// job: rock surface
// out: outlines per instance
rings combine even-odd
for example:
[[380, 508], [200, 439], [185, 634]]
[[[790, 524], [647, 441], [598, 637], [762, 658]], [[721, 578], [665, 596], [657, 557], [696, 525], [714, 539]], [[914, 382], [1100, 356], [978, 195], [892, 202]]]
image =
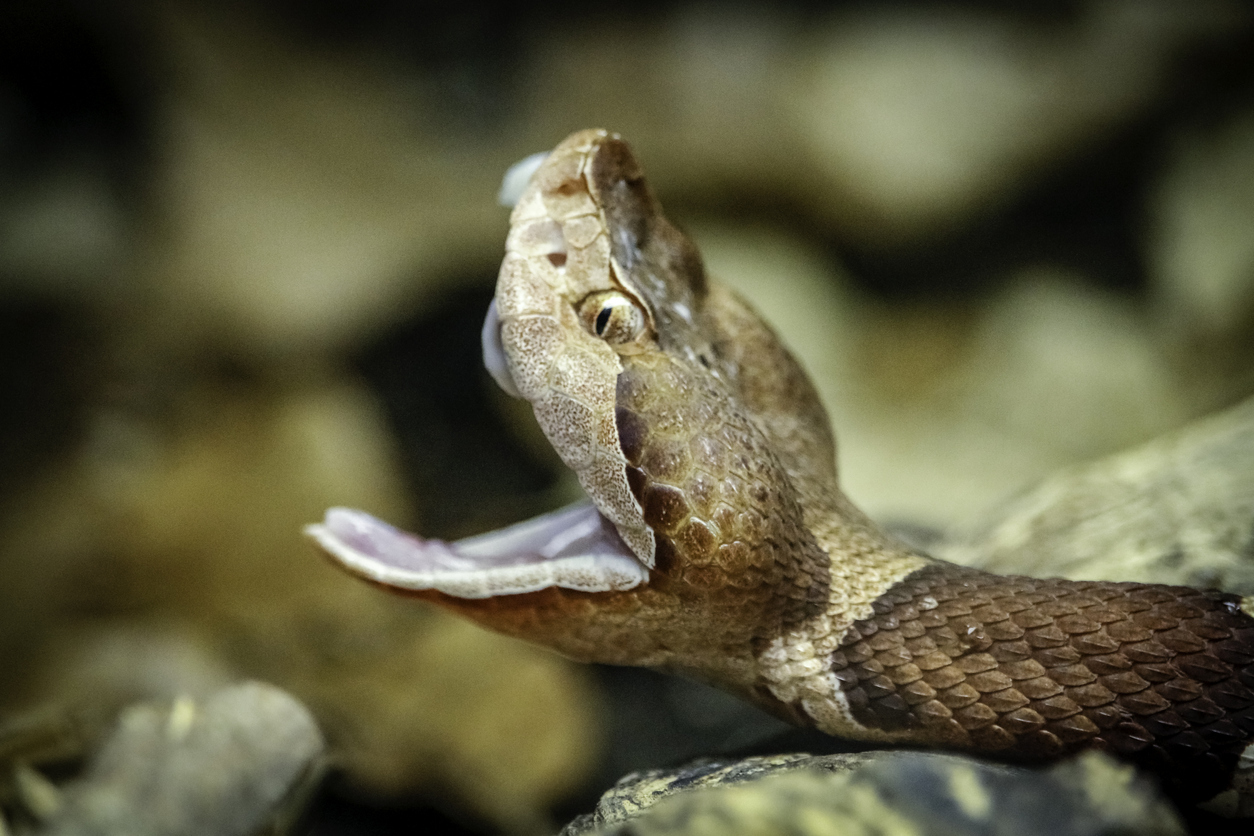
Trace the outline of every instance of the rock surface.
[[219, 690], [200, 703], [187, 697], [165, 705], [138, 705], [126, 710], [83, 776], [65, 787], [55, 811], [49, 813], [38, 832], [44, 836], [200, 836], [245, 836], [278, 824], [301, 810], [302, 795], [321, 774], [324, 741], [309, 711], [287, 693], [266, 684], [252, 682]]
[[994, 511], [984, 526], [937, 549], [944, 557], [997, 572], [1096, 580], [1128, 580], [1220, 589], [1245, 595], [1254, 594], [1254, 398], [1136, 448], [1058, 473]]
[[1092, 835], [1134, 833], [1158, 836], [1184, 834], [1183, 826], [1169, 804], [1131, 768], [1092, 752], [1044, 770], [995, 765], [953, 755], [897, 751], [815, 757], [796, 755], [728, 763], [701, 762], [675, 770], [657, 770], [629, 775], [603, 796], [595, 812], [570, 823], [561, 836], [583, 836], [587, 834], [756, 834], [789, 833], [817, 836], [845, 834], [964, 836], [1007, 834], [1022, 836]]

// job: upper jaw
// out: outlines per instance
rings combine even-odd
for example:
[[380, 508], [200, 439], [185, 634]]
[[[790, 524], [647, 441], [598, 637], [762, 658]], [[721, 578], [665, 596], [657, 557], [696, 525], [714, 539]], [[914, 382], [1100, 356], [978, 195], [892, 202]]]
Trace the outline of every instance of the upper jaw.
[[644, 566], [653, 566], [657, 541], [629, 484], [615, 416], [617, 379], [624, 366], [616, 350], [585, 327], [575, 310], [593, 292], [620, 291], [638, 298], [639, 292], [625, 286], [612, 257], [605, 210], [593, 187], [592, 174], [603, 156], [623, 144], [605, 131], [584, 131], [572, 135], [557, 146], [531, 176], [514, 209], [496, 290], [495, 305], [483, 329], [487, 363], [506, 391], [515, 391], [530, 402], [541, 429], [601, 512]]

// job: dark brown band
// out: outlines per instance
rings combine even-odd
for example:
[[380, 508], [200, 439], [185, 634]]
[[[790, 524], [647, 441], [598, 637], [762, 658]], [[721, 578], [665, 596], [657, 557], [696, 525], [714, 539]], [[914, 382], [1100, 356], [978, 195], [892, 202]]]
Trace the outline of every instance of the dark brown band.
[[1086, 747], [1107, 749], [1171, 776], [1179, 793], [1194, 798], [1208, 798], [1226, 787], [1241, 752], [1254, 737], [1254, 620], [1241, 611], [1238, 595], [1154, 585], [998, 576], [939, 562], [911, 574], [874, 603], [875, 616], [855, 623], [831, 663], [856, 720], [868, 727], [887, 730], [917, 729], [923, 742], [969, 748], [1023, 760], [1039, 760]]

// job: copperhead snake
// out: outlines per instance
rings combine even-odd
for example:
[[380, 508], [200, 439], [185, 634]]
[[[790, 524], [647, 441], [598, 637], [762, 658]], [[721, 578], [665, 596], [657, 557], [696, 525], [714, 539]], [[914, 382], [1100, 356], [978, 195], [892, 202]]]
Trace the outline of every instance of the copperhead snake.
[[838, 486], [835, 443], [815, 389], [789, 351], [743, 300], [706, 277], [698, 250], [663, 215], [632, 152], [616, 134], [591, 129], [571, 135], [542, 160], [515, 204], [495, 296], [484, 326], [484, 361], [505, 390], [530, 401], [541, 428], [592, 501], [454, 544], [418, 538], [359, 511], [336, 507], [307, 531], [340, 565], [371, 582], [431, 600], [497, 631], [542, 644], [578, 660], [651, 667], [696, 677], [736, 693], [795, 723], [860, 741], [938, 747], [1032, 763], [1095, 746], [1156, 771], [1180, 798], [1201, 801], [1225, 792], [1230, 808], [1254, 815], [1254, 605], [1236, 595], [1157, 585], [998, 576], [934, 559], [888, 537], [847, 499]]

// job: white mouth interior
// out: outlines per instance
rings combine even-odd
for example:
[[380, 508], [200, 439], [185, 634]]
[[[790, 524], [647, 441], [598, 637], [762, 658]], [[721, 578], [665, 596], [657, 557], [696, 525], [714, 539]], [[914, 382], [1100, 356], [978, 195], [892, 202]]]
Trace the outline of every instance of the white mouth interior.
[[629, 589], [647, 581], [650, 574], [624, 543], [612, 523], [604, 519], [590, 500], [495, 531], [453, 542], [427, 540], [401, 530], [362, 511], [345, 508], [329, 508], [322, 523], [307, 526], [304, 532], [351, 572], [378, 583], [410, 590], [436, 590], [455, 597], [475, 599], [530, 592], [553, 586], [592, 593]]

